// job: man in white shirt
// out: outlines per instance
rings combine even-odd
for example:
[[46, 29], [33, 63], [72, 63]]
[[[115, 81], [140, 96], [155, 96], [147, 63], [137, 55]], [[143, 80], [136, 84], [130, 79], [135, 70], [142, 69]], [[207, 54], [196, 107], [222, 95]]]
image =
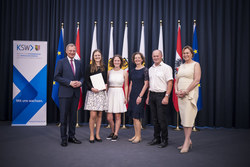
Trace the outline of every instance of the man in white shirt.
[[159, 144], [158, 148], [163, 148], [167, 146], [168, 144], [168, 132], [167, 111], [167, 105], [169, 102], [169, 96], [172, 90], [173, 80], [173, 76], [172, 69], [169, 65], [165, 64], [162, 60], [162, 52], [159, 50], [154, 50], [152, 54], [152, 58], [154, 63], [149, 69], [149, 90], [147, 98], [146, 103], [150, 105], [150, 110], [153, 116], [154, 126], [154, 139], [150, 142], [147, 144], [151, 145], [155, 145]]

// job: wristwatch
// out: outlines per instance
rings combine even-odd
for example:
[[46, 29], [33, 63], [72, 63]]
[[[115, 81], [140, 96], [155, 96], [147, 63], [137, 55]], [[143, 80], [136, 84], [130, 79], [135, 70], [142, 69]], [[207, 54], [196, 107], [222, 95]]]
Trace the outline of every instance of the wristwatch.
[[165, 96], [169, 97], [169, 94], [166, 93]]

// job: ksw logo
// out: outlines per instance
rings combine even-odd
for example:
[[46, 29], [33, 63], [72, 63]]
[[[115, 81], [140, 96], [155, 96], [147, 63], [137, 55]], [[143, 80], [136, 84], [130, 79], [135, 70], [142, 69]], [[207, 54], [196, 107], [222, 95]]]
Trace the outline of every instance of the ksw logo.
[[19, 44], [21, 45], [17, 45], [17, 50], [22, 51], [31, 51], [35, 48], [31, 45], [29, 45]]

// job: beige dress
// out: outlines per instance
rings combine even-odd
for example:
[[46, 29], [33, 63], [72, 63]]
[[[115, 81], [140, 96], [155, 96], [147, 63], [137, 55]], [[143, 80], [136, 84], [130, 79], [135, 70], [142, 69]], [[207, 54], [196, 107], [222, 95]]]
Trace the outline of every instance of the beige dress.
[[[178, 103], [182, 126], [187, 127], [193, 127], [194, 123], [197, 114], [197, 110], [198, 90], [198, 85], [191, 91], [190, 91], [188, 95], [187, 95], [183, 98], [178, 98]], [[194, 77], [194, 69], [196, 62], [192, 62], [194, 63], [186, 64], [182, 64], [179, 69], [177, 75], [179, 79], [178, 84], [178, 91], [181, 90], [186, 90], [193, 81]]]

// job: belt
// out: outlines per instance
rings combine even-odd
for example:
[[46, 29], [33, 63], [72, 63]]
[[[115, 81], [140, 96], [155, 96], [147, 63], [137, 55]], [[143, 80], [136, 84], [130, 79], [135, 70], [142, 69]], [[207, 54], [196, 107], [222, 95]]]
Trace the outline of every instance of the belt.
[[122, 88], [122, 86], [109, 86], [109, 88]]
[[166, 92], [167, 91], [163, 92], [156, 92], [150, 91], [150, 93], [155, 94], [165, 94]]

